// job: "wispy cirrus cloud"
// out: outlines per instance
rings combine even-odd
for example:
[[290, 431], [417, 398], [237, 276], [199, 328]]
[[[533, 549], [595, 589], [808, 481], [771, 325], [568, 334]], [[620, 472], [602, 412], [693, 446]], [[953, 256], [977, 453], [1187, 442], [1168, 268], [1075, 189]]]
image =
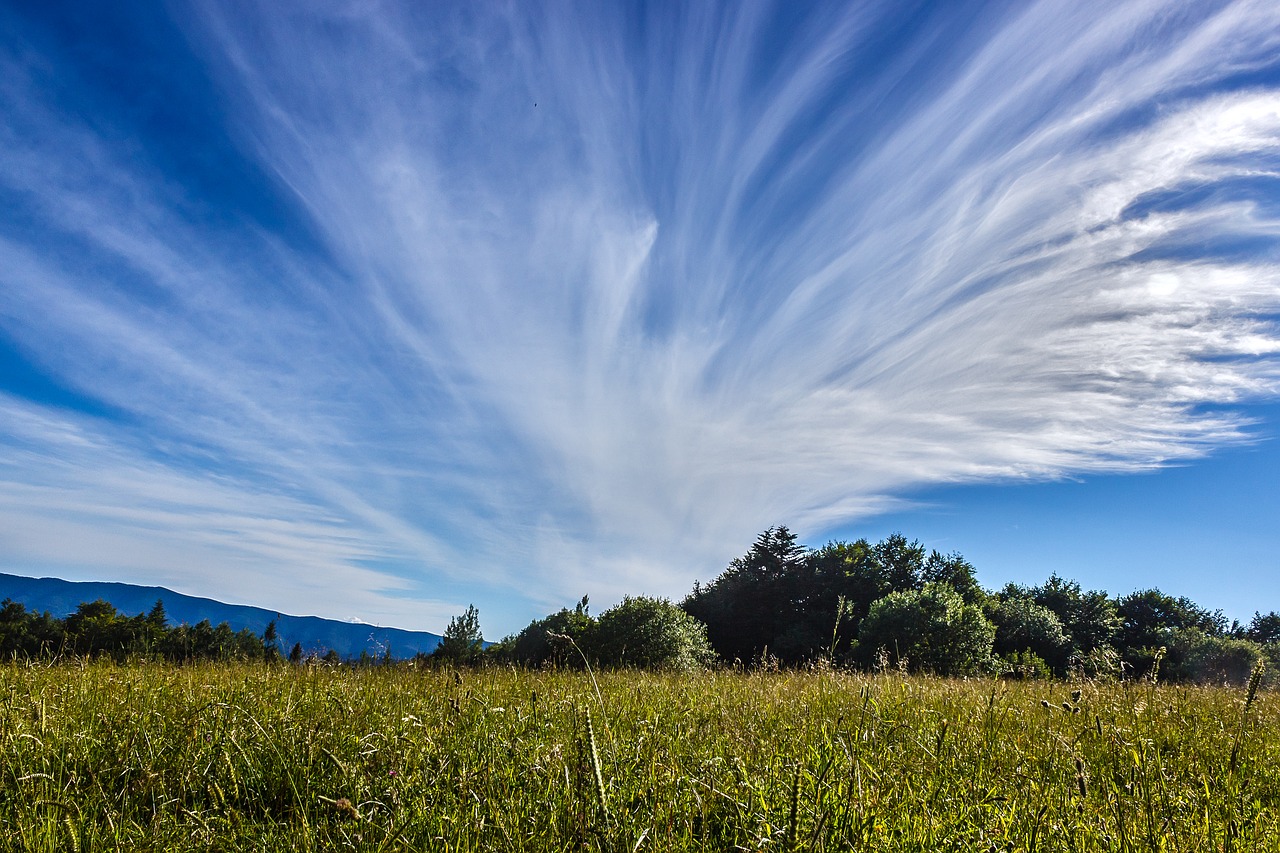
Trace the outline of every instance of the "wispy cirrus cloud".
[[[682, 592], [694, 576], [708, 577], [764, 526], [785, 521], [813, 534], [888, 507], [928, 484], [1143, 469], [1244, 438], [1240, 405], [1277, 391], [1277, 164], [1280, 160], [1280, 13], [1264, 2], [1179, 7], [1150, 3], [945, 10], [908, 22], [894, 6], [817, 6], [797, 18], [774, 6], [666, 8], [628, 17], [589, 4], [578, 10], [307, 4], [228, 13], [211, 5], [182, 26], [218, 96], [222, 131], [277, 191], [297, 227], [282, 232], [237, 209], [217, 211], [145, 155], [152, 140], [114, 136], [42, 95], [37, 77], [61, 71], [26, 53], [6, 56], [3, 186], [27, 211], [0, 231], [4, 332], [57, 380], [104, 404], [107, 416], [0, 397], [13, 431], [0, 499], [23, 514], [5, 535], [6, 563], [104, 564], [63, 544], [112, 536], [119, 569], [133, 544], [165, 544], [137, 563], [136, 578], [182, 580], [174, 553], [195, 548], [205, 577], [184, 580], [209, 595], [237, 564], [260, 603], [306, 580], [308, 610], [436, 627], [448, 608], [475, 597], [512, 624], [582, 593]], [[56, 435], [93, 436], [73, 453]]]

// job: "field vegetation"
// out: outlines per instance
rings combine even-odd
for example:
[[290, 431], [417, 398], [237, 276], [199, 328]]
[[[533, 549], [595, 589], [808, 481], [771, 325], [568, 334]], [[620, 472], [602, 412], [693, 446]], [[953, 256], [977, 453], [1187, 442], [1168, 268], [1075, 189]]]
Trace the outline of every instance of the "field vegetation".
[[730, 851], [781, 850], [938, 851], [1280, 851], [1280, 696], [1251, 684], [1235, 688], [1158, 684], [1147, 678], [1123, 682], [945, 679], [889, 671], [862, 674], [817, 666], [805, 671], [611, 672], [423, 669], [406, 664], [361, 667], [248, 663], [128, 664], [100, 661], [0, 665], [0, 848], [18, 851], [115, 850]]
[[1257, 613], [1247, 626], [1153, 588], [1116, 598], [1055, 576], [1036, 586], [983, 590], [963, 557], [938, 554], [900, 536], [804, 549], [784, 527], [763, 532], [748, 552], [680, 602], [630, 595], [595, 617], [585, 598], [494, 644], [483, 641], [476, 607], [453, 619], [434, 653], [396, 662], [389, 651], [342, 663], [333, 651], [284, 649], [272, 623], [261, 636], [223, 624], [170, 625], [160, 602], [148, 614], [124, 615], [106, 601], [86, 602], [65, 618], [0, 601], [0, 851], [178, 850], [267, 851], [925, 851], [1280, 851], [1280, 694], [1273, 690], [1280, 653], [1280, 613]]

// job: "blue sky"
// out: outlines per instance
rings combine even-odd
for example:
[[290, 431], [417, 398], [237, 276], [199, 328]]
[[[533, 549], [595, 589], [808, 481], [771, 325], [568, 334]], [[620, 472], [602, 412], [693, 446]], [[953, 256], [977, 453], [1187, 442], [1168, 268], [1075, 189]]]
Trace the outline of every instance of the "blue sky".
[[695, 578], [711, 579], [765, 527], [787, 523], [808, 543], [898, 532], [970, 558], [985, 585], [1040, 581], [1052, 571], [1119, 594], [1154, 585], [1239, 617], [1280, 607], [1280, 406], [1280, 8], [1271, 2], [765, 3], [287, 3], [5, 4], [0, 22], [0, 571], [144, 583], [292, 612], [435, 630], [473, 601], [491, 638], [588, 594], [600, 609], [627, 593], [682, 597]]

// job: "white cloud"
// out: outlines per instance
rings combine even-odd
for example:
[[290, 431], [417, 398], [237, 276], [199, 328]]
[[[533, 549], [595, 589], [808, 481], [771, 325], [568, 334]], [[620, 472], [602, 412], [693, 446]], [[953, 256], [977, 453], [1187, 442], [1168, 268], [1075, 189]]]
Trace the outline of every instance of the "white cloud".
[[[1237, 404], [1275, 395], [1279, 280], [1274, 251], [1213, 252], [1214, 241], [1275, 240], [1275, 211], [1237, 189], [1271, 173], [1280, 144], [1280, 91], [1223, 83], [1274, 61], [1280, 14], [1270, 4], [1239, 2], [1170, 15], [1162, 3], [1065, 7], [1046, 1], [1006, 19], [930, 22], [894, 55], [874, 56], [888, 11], [832, 5], [783, 42], [754, 7], [652, 22], [643, 44], [600, 7], [525, 17], [519, 9], [462, 16], [413, 6], [260, 8], [252, 19], [207, 7], [189, 33], [220, 87], [242, 148], [287, 190], [323, 246], [317, 254], [244, 224], [213, 228], [185, 216], [182, 190], [6, 74], [8, 164], [0, 182], [28, 199], [56, 237], [86, 247], [57, 260], [17, 236], [0, 234], [6, 276], [0, 323], [51, 371], [137, 424], [91, 433], [72, 415], [44, 413], [50, 429], [24, 431], [0, 496], [15, 511], [4, 539], [7, 558], [124, 569], [178, 583], [183, 549], [198, 548], [201, 572], [233, 580], [270, 573], [276, 586], [253, 586], [262, 601], [304, 584], [309, 609], [417, 621], [404, 577], [494, 602], [499, 589], [523, 601], [505, 611], [522, 618], [590, 592], [600, 601], [639, 590], [674, 595], [713, 573], [767, 524], [788, 523], [812, 534], [895, 505], [912, 489], [933, 484], [1146, 468], [1242, 439], [1242, 418], [1201, 404]], [[89, 443], [64, 458], [71, 435]]]

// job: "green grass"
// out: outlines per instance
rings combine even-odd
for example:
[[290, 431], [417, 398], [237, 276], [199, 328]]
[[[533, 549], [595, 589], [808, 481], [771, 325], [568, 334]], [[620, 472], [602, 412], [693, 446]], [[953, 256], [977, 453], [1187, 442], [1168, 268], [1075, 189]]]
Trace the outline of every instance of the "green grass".
[[1243, 690], [1125, 685], [1077, 685], [954, 681], [835, 673], [677, 676], [611, 672], [599, 676], [600, 697], [586, 674], [495, 671], [461, 673], [377, 669], [92, 664], [0, 667], [0, 850], [607, 850], [964, 850], [1280, 850], [1280, 696], [1263, 692], [1246, 712]]

